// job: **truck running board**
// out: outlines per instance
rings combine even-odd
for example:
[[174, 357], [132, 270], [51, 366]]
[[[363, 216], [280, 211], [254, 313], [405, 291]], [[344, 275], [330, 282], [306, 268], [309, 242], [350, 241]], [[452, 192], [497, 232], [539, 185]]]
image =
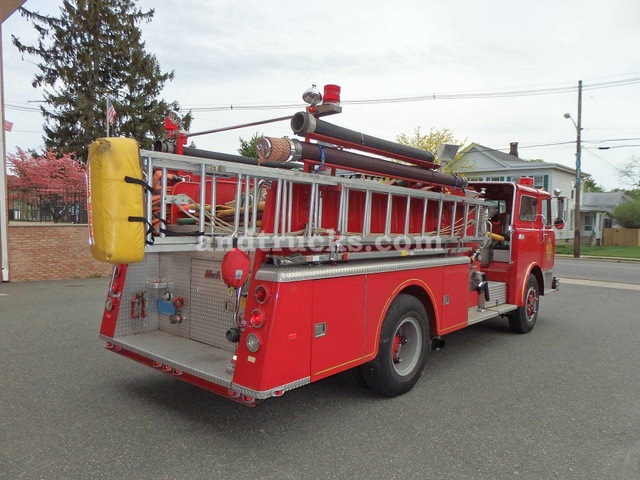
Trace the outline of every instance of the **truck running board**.
[[511, 304], [503, 304], [501, 305], [495, 306], [488, 308], [481, 309], [477, 307], [473, 307], [468, 310], [468, 326], [501, 315], [508, 313], [517, 309], [517, 305]]

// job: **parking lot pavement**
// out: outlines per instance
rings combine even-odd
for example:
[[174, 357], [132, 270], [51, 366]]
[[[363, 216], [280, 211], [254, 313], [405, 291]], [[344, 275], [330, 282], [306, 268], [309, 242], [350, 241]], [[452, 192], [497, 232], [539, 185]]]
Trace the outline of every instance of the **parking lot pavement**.
[[330, 479], [404, 479], [408, 478], [495, 479], [525, 478], [640, 479], [640, 329], [638, 291], [578, 284], [563, 285], [560, 293], [542, 299], [537, 327], [528, 335], [511, 335], [503, 319], [494, 319], [446, 336], [446, 348], [431, 354], [421, 380], [411, 392], [395, 399], [380, 398], [356, 386], [348, 372], [290, 392], [251, 410], [109, 352], [97, 335], [108, 280], [104, 279], [0, 285], [0, 364], [2, 368], [2, 393], [0, 397], [0, 477], [10, 479], [130, 478], [135, 479]]

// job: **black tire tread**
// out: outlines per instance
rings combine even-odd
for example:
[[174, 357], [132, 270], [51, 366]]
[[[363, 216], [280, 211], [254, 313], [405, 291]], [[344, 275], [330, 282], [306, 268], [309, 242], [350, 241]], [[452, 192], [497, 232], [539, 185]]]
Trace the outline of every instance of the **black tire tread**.
[[[415, 297], [405, 294], [399, 294], [393, 301], [384, 319], [380, 335], [380, 343], [378, 353], [375, 359], [361, 366], [362, 376], [369, 388], [373, 391], [384, 396], [393, 397], [406, 393], [416, 384], [420, 377], [426, 361], [426, 353], [428, 349], [428, 325], [427, 314], [423, 304]], [[393, 375], [388, 370], [388, 359], [387, 344], [391, 341], [390, 336], [395, 333], [396, 325], [400, 318], [408, 313], [414, 313], [416, 317], [421, 318], [423, 333], [423, 347], [422, 358], [411, 377], [399, 383], [390, 382], [389, 377]]]
[[[532, 324], [527, 321], [526, 306], [526, 302], [524, 306], [518, 308], [508, 316], [509, 326], [513, 333], [524, 334], [529, 333], [534, 327], [537, 320], [537, 312], [536, 314], [536, 318]], [[536, 277], [531, 273], [527, 279], [527, 283], [525, 289], [525, 294], [528, 292], [531, 286], [535, 286], [539, 301], [539, 286]]]

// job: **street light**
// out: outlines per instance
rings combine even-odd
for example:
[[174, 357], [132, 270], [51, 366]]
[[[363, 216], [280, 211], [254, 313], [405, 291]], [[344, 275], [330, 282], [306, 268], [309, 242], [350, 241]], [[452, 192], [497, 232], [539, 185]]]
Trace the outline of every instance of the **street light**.
[[564, 114], [564, 119], [570, 119], [574, 125], [577, 133], [576, 146], [576, 171], [575, 194], [574, 217], [574, 251], [573, 255], [576, 259], [580, 257], [580, 220], [581, 174], [581, 111], [582, 89], [582, 81], [579, 81], [578, 92], [578, 117], [577, 124], [568, 112]]

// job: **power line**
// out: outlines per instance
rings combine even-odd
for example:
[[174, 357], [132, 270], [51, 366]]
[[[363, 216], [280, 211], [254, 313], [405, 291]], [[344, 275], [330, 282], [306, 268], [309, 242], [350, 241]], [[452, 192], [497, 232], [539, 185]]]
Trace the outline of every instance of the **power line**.
[[601, 161], [608, 165], [612, 168], [619, 173], [621, 173], [621, 172], [620, 168], [612, 164], [603, 158], [593, 152], [589, 149], [585, 149], [585, 151], [586, 151]]
[[[367, 105], [442, 100], [462, 100], [496, 98], [504, 98], [530, 96], [546, 95], [575, 92], [578, 87], [573, 85], [555, 87], [520, 89], [498, 89], [491, 91], [440, 93], [392, 97], [380, 97], [346, 100], [341, 101], [342, 105]], [[235, 104], [185, 107], [185, 109], [202, 112], [224, 111], [241, 110], [239, 111], [296, 108], [306, 107], [306, 104], [297, 103], [245, 104]], [[636, 84], [640, 83], [640, 76], [624, 79], [583, 85], [583, 90], [592, 90], [617, 87]]]
[[5, 106], [6, 109], [27, 112], [34, 112], [41, 113], [41, 112], [40, 108], [23, 106], [19, 105], [10, 104], [6, 103]]
[[632, 144], [628, 145], [618, 145], [612, 146], [598, 147], [599, 150], [606, 150], [618, 148], [638, 147], [640, 147], [640, 144]]

